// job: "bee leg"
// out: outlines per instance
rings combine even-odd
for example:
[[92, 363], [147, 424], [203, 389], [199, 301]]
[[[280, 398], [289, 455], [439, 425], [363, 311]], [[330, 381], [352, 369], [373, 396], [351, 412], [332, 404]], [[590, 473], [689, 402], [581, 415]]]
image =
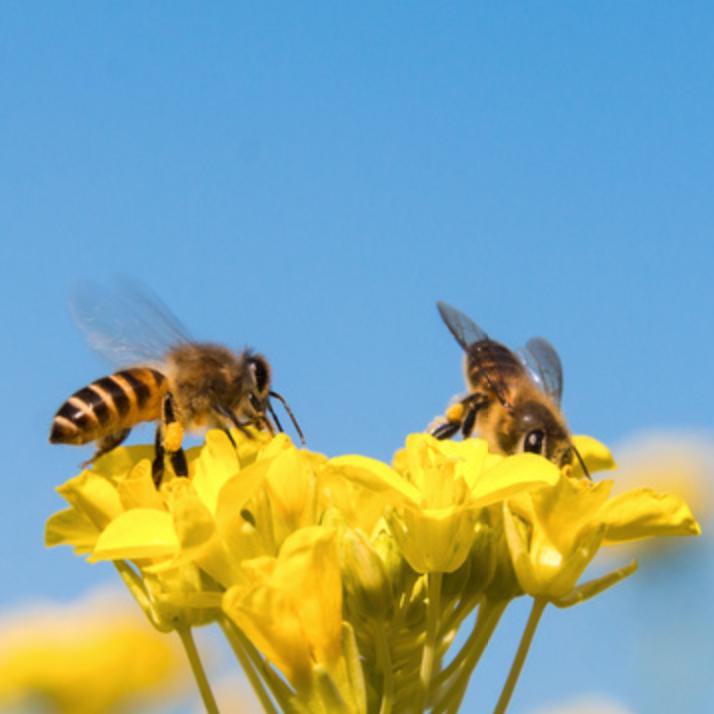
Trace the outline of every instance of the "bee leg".
[[463, 438], [469, 437], [473, 431], [479, 410], [488, 405], [488, 397], [481, 392], [475, 392], [454, 403], [446, 410], [445, 421], [429, 432], [436, 438], [441, 440], [450, 438], [460, 430]]
[[448, 439], [449, 438], [456, 434], [460, 427], [460, 422], [448, 422], [448, 421], [441, 424], [431, 432], [431, 435], [440, 440]]
[[188, 465], [184, 450], [181, 448], [175, 452], [170, 453], [169, 457], [176, 476], [181, 477], [188, 477]]
[[156, 430], [155, 439], [155, 456], [152, 465], [152, 474], [153, 480], [157, 488], [160, 484], [163, 476], [164, 468], [164, 458], [165, 452], [163, 444], [163, 431], [161, 425], [159, 425]]
[[474, 428], [476, 418], [478, 411], [478, 407], [473, 404], [471, 404], [468, 409], [465, 417], [461, 426], [461, 430], [463, 438], [469, 437]]
[[232, 436], [229, 429], [227, 428], [223, 428], [223, 432], [225, 433], [234, 449], [235, 447], [236, 449], [236, 443]]
[[85, 467], [93, 463], [102, 456], [120, 445], [128, 436], [131, 430], [132, 429], [128, 428], [108, 435], [97, 441], [97, 450], [89, 460], [83, 462], [82, 466]]
[[474, 430], [476, 419], [480, 410], [488, 404], [488, 397], [481, 393], [476, 392], [467, 396], [461, 403], [465, 406], [467, 410], [461, 426], [461, 429], [463, 438], [468, 438]]
[[[214, 407], [213, 410], [224, 419], [228, 421], [247, 438], [253, 438], [252, 434], [244, 427], [250, 426], [251, 422], [241, 423], [233, 412], [219, 405]], [[235, 447], [235, 443], [229, 430], [227, 427], [223, 427], [224, 431], [229, 437]]]
[[176, 476], [181, 477], [188, 477], [188, 467], [186, 457], [181, 445], [183, 434], [183, 426], [177, 418], [173, 396], [169, 391], [164, 397], [162, 408], [162, 423], [160, 426], [161, 445], [163, 450], [168, 456]]

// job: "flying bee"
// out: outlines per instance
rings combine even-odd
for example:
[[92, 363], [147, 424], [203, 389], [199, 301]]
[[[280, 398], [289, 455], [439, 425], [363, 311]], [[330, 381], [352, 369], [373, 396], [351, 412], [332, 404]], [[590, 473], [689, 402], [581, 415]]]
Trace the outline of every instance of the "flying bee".
[[570, 433], [560, 408], [563, 384], [563, 374], [560, 358], [550, 343], [542, 338], [532, 338], [521, 350], [514, 352], [502, 344], [493, 340], [465, 314], [442, 302], [437, 302], [438, 310], [448, 329], [465, 352], [464, 369], [469, 393], [446, 409], [445, 418], [430, 431], [437, 439], [446, 439], [460, 431], [465, 439], [476, 431], [488, 442], [490, 451], [507, 454], [530, 452], [544, 456], [560, 467], [571, 463], [575, 454], [588, 478], [588, 471], [570, 437]]
[[49, 442], [80, 445], [95, 441], [97, 448], [87, 465], [120, 445], [138, 423], [156, 421], [155, 454], [152, 470], [155, 483], [159, 486], [164, 470], [164, 460], [167, 456], [177, 476], [188, 476], [188, 464], [181, 444], [185, 430], [221, 427], [231, 439], [231, 426], [249, 436], [248, 426], [274, 433], [283, 429], [271, 403], [271, 398], [279, 400], [284, 406], [302, 442], [305, 438], [284, 397], [271, 389], [271, 369], [266, 357], [246, 349], [238, 353], [218, 344], [196, 342], [188, 338], [180, 324], [156, 298], [138, 285], [125, 286], [114, 294], [91, 288], [72, 302], [73, 315], [95, 350], [112, 360], [134, 365], [98, 379], [71, 395], [58, 410], [51, 425]]

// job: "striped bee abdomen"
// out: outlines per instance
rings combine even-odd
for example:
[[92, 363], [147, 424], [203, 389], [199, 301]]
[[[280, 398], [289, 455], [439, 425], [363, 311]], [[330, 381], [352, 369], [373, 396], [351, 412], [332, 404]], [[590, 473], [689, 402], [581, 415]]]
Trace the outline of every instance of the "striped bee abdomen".
[[146, 367], [137, 367], [121, 371], [97, 380], [76, 392], [60, 407], [51, 425], [50, 443], [83, 444], [129, 428], [140, 422], [156, 420], [160, 417], [162, 399], [168, 388], [168, 382], [165, 376], [156, 370]]

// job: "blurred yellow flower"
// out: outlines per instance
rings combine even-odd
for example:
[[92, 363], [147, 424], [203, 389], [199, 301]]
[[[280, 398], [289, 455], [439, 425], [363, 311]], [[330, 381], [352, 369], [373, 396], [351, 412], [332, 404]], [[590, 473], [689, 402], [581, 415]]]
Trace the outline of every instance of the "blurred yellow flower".
[[0, 708], [25, 704], [41, 705], [43, 711], [59, 714], [108, 714], [115, 712], [138, 711], [155, 704], [160, 697], [164, 702], [179, 691], [179, 683], [187, 673], [178, 642], [154, 632], [116, 592], [100, 591], [70, 605], [32, 606], [4, 614], [0, 620]]
[[532, 714], [634, 714], [634, 711], [622, 703], [615, 700], [608, 696], [591, 694], [580, 696], [558, 704], [543, 707], [533, 711]]
[[714, 433], [705, 433], [662, 430], [638, 433], [617, 445], [619, 467], [615, 489], [617, 493], [629, 488], [645, 487], [668, 492], [679, 496], [693, 507], [700, 522], [704, 523], [712, 519], [714, 508]]

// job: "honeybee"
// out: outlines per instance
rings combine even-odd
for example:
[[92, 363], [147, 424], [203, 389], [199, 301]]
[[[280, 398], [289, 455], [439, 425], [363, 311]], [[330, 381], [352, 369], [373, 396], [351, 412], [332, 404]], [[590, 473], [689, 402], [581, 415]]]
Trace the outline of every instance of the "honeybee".
[[139, 285], [127, 284], [113, 292], [85, 286], [72, 303], [73, 316], [96, 351], [116, 362], [134, 365], [98, 379], [71, 395], [58, 410], [52, 422], [49, 439], [51, 443], [80, 445], [95, 441], [97, 448], [87, 465], [120, 445], [139, 422], [156, 421], [155, 454], [152, 471], [156, 486], [160, 484], [164, 470], [164, 460], [167, 456], [177, 476], [188, 476], [188, 466], [182, 443], [184, 431], [205, 428], [222, 428], [232, 440], [229, 428], [234, 427], [249, 436], [248, 426], [274, 433], [282, 427], [270, 401], [272, 397], [283, 404], [302, 442], [305, 436], [283, 396], [271, 389], [271, 369], [267, 358], [248, 349], [235, 352], [219, 344], [196, 342], [187, 337], [185, 330], [156, 297]]
[[540, 337], [529, 340], [524, 348], [516, 352], [493, 340], [467, 316], [450, 305], [438, 301], [438, 310], [448, 329], [465, 352], [464, 369], [469, 392], [448, 408], [443, 419], [430, 430], [434, 437], [441, 439], [449, 438], [460, 431], [465, 439], [475, 431], [488, 441], [490, 451], [507, 454], [530, 452], [542, 455], [561, 467], [571, 463], [575, 455], [588, 475], [587, 469], [571, 440], [570, 433], [560, 408], [563, 385], [563, 373], [560, 359], [556, 351], [548, 341]]

